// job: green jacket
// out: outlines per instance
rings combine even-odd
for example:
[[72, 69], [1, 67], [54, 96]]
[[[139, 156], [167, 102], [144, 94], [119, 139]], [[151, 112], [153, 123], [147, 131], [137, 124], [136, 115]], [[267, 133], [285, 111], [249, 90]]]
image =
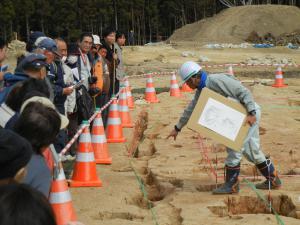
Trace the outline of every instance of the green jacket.
[[[220, 94], [225, 97], [233, 98], [239, 101], [243, 105], [244, 105], [248, 112], [255, 110], [255, 103], [253, 99], [252, 95], [248, 89], [242, 85], [240, 81], [235, 78], [234, 76], [226, 74], [212, 74], [207, 77], [206, 83], [206, 87]], [[196, 105], [200, 95], [201, 91], [197, 89], [193, 99], [184, 111], [179, 121], [176, 126], [181, 130], [187, 123]]]

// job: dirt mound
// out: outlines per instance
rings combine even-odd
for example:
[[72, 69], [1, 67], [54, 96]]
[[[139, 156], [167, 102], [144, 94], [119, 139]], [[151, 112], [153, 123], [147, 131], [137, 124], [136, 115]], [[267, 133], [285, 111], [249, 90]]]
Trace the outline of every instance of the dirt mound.
[[294, 22], [300, 20], [300, 9], [292, 6], [274, 5], [260, 5], [258, 6], [247, 6], [233, 7], [225, 10], [213, 17], [198, 21], [192, 24], [189, 24], [175, 31], [173, 35], [170, 37], [170, 41], [172, 42], [190, 41], [204, 43], [241, 43], [245, 41], [252, 32], [256, 32], [258, 36], [262, 37], [269, 33], [274, 37], [278, 37], [285, 33], [291, 33], [300, 28], [299, 23]]
[[18, 40], [13, 40], [13, 41], [9, 43], [8, 48], [8, 55], [12, 57], [16, 57], [20, 56], [20, 55], [25, 53], [26, 42], [22, 42]]

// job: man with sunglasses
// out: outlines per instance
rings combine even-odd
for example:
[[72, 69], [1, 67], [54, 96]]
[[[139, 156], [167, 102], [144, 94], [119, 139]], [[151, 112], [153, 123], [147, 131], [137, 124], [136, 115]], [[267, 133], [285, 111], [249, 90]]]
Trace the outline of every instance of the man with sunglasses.
[[197, 89], [194, 98], [185, 110], [179, 121], [171, 132], [168, 137], [173, 137], [175, 141], [178, 134], [187, 123], [195, 107], [203, 88], [206, 87], [223, 96], [235, 99], [245, 106], [248, 112], [248, 115], [246, 120], [251, 126], [243, 146], [240, 152], [227, 148], [228, 155], [225, 164], [226, 173], [225, 184], [217, 189], [213, 190], [213, 194], [230, 194], [239, 192], [239, 185], [238, 178], [240, 171], [240, 162], [243, 155], [245, 156], [248, 161], [254, 163], [266, 180], [262, 183], [257, 184], [255, 188], [262, 189], [276, 189], [281, 186], [281, 182], [279, 178], [272, 162], [266, 158], [260, 147], [259, 128], [259, 123], [261, 115], [260, 107], [254, 101], [252, 95], [249, 90], [242, 85], [241, 82], [231, 75], [227, 74], [212, 74], [208, 76], [197, 63], [190, 61], [183, 64], [180, 69], [180, 73], [183, 83], [186, 83], [191, 89]]

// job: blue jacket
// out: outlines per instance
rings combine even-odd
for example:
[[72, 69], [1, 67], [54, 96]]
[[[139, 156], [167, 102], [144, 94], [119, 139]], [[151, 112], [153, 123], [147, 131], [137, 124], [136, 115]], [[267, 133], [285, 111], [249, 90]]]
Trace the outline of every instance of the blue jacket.
[[13, 88], [18, 82], [23, 81], [29, 79], [29, 76], [24, 73], [18, 72], [14, 73], [16, 74], [6, 73], [4, 76], [4, 86], [0, 91], [0, 104], [2, 104], [6, 99], [8, 95]]
[[27, 165], [27, 173], [23, 181], [23, 183], [30, 185], [33, 188], [39, 191], [45, 195], [47, 199], [49, 196], [50, 189], [52, 177], [51, 179], [51, 173], [49, 169], [43, 156], [38, 154], [33, 154], [31, 158], [31, 159]]
[[64, 73], [62, 65], [60, 61], [55, 61], [57, 62], [53, 62], [50, 66], [50, 70], [47, 76], [50, 81], [51, 85], [54, 92], [54, 105], [56, 106], [60, 113], [64, 114], [65, 113], [65, 109], [64, 106], [67, 96], [63, 95], [63, 90], [66, 86], [64, 80]]

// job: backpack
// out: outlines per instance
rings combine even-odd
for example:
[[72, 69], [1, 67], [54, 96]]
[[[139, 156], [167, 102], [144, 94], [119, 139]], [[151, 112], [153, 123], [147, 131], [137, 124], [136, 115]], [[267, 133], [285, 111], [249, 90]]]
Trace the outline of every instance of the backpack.
[[78, 122], [80, 123], [84, 120], [88, 120], [94, 113], [94, 105], [93, 100], [89, 94], [85, 86], [83, 84], [80, 89], [81, 90], [76, 90], [76, 101], [78, 118]]

